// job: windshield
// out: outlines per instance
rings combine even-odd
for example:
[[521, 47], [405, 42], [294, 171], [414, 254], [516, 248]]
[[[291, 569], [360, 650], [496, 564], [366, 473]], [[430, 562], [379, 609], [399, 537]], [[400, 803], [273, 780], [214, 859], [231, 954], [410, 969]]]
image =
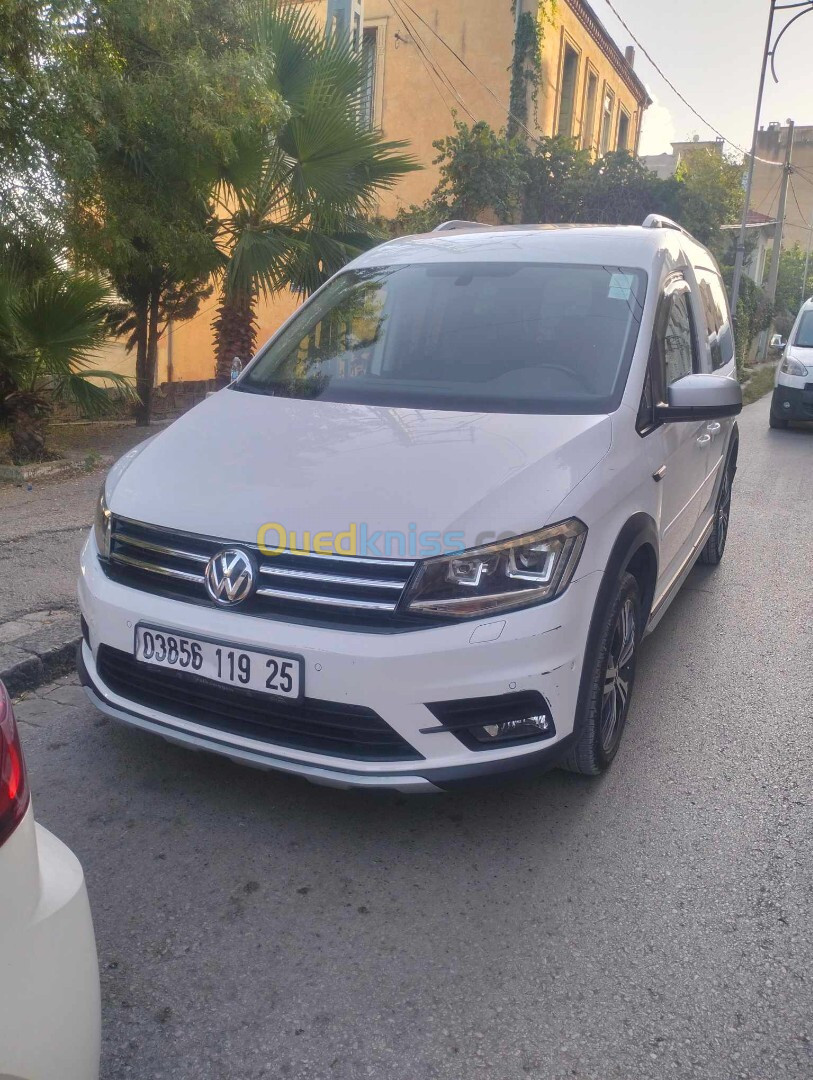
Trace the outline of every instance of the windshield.
[[400, 265], [345, 272], [331, 282], [304, 307], [280, 336], [273, 339], [235, 386], [239, 390], [289, 397], [422, 408], [513, 413], [600, 413], [618, 408], [638, 333], [647, 279], [642, 270], [613, 266], [480, 262]]
[[793, 345], [798, 348], [813, 348], [813, 310], [809, 310], [803, 313], [799, 324]]

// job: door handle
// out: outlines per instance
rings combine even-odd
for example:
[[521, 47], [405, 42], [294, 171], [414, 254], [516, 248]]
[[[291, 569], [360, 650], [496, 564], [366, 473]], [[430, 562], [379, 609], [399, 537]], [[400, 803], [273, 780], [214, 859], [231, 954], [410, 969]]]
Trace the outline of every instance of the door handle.
[[712, 440], [712, 436], [709, 434], [704, 434], [699, 436], [696, 441], [698, 445], [702, 447], [710, 444]]
[[707, 424], [707, 432], [713, 436], [717, 435], [721, 429], [721, 425], [718, 421], [713, 421]]

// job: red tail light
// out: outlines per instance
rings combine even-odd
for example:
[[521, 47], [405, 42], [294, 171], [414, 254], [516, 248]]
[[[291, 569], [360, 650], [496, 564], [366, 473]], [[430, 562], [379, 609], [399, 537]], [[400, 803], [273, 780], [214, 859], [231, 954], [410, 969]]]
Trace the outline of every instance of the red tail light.
[[5, 688], [0, 681], [0, 846], [6, 841], [24, 816], [28, 806], [30, 797], [21, 745], [11, 703]]

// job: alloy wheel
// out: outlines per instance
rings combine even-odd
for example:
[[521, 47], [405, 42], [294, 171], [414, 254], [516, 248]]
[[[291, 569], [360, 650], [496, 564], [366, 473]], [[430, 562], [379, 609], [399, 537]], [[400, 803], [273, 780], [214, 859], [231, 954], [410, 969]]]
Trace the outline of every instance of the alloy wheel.
[[636, 641], [636, 609], [632, 598], [627, 598], [619, 610], [612, 635], [604, 681], [601, 720], [601, 740], [605, 753], [611, 752], [620, 736], [628, 708], [634, 668]]
[[716, 530], [716, 541], [718, 553], [722, 555], [726, 544], [730, 515], [732, 488], [731, 470], [726, 469], [723, 479], [715, 526]]

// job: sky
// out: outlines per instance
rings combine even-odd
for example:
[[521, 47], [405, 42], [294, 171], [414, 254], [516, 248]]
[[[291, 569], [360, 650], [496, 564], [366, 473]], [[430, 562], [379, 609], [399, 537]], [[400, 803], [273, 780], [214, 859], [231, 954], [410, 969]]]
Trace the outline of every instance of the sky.
[[[617, 10], [657, 64], [693, 106], [731, 142], [750, 148], [760, 69], [770, 7], [769, 0], [611, 0]], [[776, 59], [778, 86], [768, 72], [760, 124], [794, 119], [798, 126], [813, 125], [813, 90], [811, 82], [811, 59], [813, 55], [813, 10], [795, 23], [781, 42]], [[640, 153], [649, 154], [669, 152], [670, 141], [690, 139], [696, 134], [703, 140], [715, 138], [715, 133], [681, 102], [638, 47], [634, 68], [655, 102], [644, 115]], [[622, 49], [633, 41], [604, 0], [590, 0], [594, 10]], [[779, 11], [775, 19], [776, 33], [796, 11]]]

